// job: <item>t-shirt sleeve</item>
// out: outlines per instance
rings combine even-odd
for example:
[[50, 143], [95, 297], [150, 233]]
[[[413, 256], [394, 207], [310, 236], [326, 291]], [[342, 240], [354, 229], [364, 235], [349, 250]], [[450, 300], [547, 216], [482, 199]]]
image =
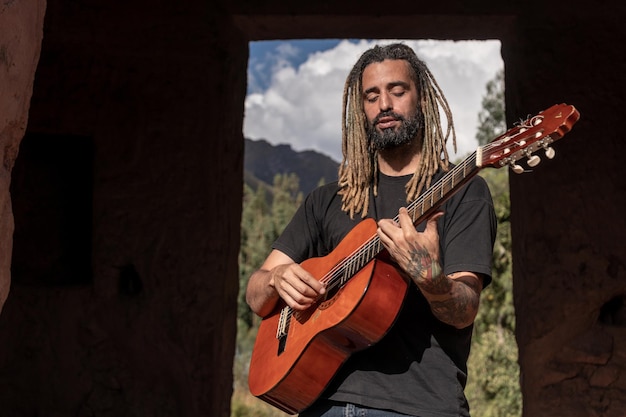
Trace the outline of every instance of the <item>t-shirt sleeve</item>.
[[468, 271], [484, 275], [484, 287], [491, 283], [493, 246], [495, 241], [497, 226], [497, 221], [490, 192], [485, 180], [478, 176], [473, 179], [444, 206], [444, 216], [440, 221], [439, 225], [444, 273], [449, 274], [455, 272]]
[[319, 234], [315, 230], [316, 221], [314, 216], [313, 203], [313, 196], [307, 196], [277, 240], [273, 243], [272, 248], [280, 251], [284, 253], [297, 263], [301, 263], [305, 260], [315, 256], [312, 249], [316, 247]]
[[338, 188], [337, 183], [333, 181], [314, 190], [307, 196], [277, 240], [272, 245], [273, 249], [279, 250], [292, 258], [295, 262], [300, 263], [310, 258], [326, 256], [334, 249], [361, 219], [351, 219], [348, 214], [341, 210], [341, 198], [338, 194]]

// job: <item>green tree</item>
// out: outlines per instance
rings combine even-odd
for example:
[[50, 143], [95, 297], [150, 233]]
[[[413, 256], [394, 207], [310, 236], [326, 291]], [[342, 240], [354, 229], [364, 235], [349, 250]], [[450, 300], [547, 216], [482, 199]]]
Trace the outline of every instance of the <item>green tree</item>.
[[248, 278], [253, 271], [260, 266], [267, 253], [267, 249], [271, 243], [274, 233], [270, 207], [267, 200], [267, 190], [260, 185], [255, 192], [249, 185], [244, 185], [244, 194], [242, 216], [239, 259], [239, 278], [240, 288], [238, 306], [238, 317], [248, 328], [253, 326], [253, 315], [245, 301], [245, 288]]
[[255, 325], [256, 318], [249, 308], [245, 300], [245, 291], [249, 277], [259, 267], [269, 253], [272, 242], [277, 238], [293, 215], [302, 200], [302, 195], [299, 190], [299, 180], [296, 174], [276, 174], [272, 188], [260, 184], [255, 191], [249, 185], [244, 185], [244, 195], [242, 213], [240, 249], [239, 256], [239, 281], [240, 287], [238, 305], [239, 334], [246, 335]]
[[251, 328], [254, 324], [254, 315], [250, 310], [245, 300], [245, 290], [249, 276], [258, 269], [269, 252], [272, 243], [277, 238], [293, 215], [303, 199], [299, 187], [299, 180], [296, 174], [276, 174], [272, 188], [260, 184], [255, 191], [248, 185], [244, 185], [244, 195], [242, 213], [240, 248], [239, 259], [239, 275], [240, 289], [238, 307], [238, 319], [243, 321], [244, 327]]
[[[512, 266], [510, 220], [510, 203], [508, 181], [508, 169], [485, 169], [481, 174], [488, 183], [493, 197], [495, 210], [498, 221], [498, 229], [493, 256], [493, 282], [483, 291], [479, 312], [475, 322], [472, 350], [468, 363], [469, 377], [466, 392], [475, 415], [483, 417], [520, 417], [522, 412], [519, 379], [518, 353], [515, 335], [515, 315], [513, 301]], [[504, 81], [502, 70], [487, 85], [487, 92], [483, 100], [483, 109], [479, 115], [480, 126], [476, 137], [482, 146], [505, 131], [506, 127], [504, 111]]]
[[504, 70], [499, 70], [494, 79], [489, 81], [486, 86], [486, 94], [482, 100], [482, 109], [478, 114], [479, 124], [476, 136], [479, 145], [485, 145], [493, 139], [506, 131], [505, 107], [504, 94]]
[[272, 215], [274, 226], [275, 237], [278, 237], [291, 219], [301, 203], [303, 198], [302, 194], [299, 190], [299, 178], [295, 173], [289, 174], [277, 174], [274, 179], [273, 190]]
[[277, 174], [271, 187], [260, 183], [255, 190], [250, 185], [244, 185], [244, 195], [242, 212], [240, 250], [239, 257], [239, 281], [240, 287], [238, 303], [237, 338], [237, 349], [233, 368], [235, 383], [235, 391], [231, 406], [231, 417], [249, 416], [268, 417], [286, 416], [285, 414], [255, 399], [251, 399], [247, 389], [248, 366], [260, 319], [251, 311], [245, 300], [245, 292], [250, 275], [259, 268], [271, 249], [271, 245], [288, 223], [302, 201], [302, 194], [299, 190], [299, 179], [296, 174]]

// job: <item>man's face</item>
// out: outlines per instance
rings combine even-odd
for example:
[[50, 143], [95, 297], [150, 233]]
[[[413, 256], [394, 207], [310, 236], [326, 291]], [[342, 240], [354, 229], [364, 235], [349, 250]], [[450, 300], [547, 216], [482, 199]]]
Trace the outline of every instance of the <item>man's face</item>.
[[372, 63], [365, 68], [362, 76], [363, 96], [365, 113], [368, 121], [367, 130], [369, 140], [377, 150], [383, 150], [411, 142], [416, 136], [423, 124], [423, 117], [418, 105], [418, 92], [410, 74], [409, 63], [403, 60], [385, 60], [378, 63]]

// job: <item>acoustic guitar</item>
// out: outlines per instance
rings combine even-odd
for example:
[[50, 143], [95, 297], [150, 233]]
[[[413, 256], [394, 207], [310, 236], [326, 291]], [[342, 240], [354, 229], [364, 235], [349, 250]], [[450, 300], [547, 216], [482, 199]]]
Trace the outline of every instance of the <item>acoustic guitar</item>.
[[[251, 358], [248, 381], [250, 392], [270, 404], [289, 414], [295, 414], [310, 406], [321, 394], [338, 370], [351, 354], [374, 344], [384, 336], [393, 324], [402, 306], [409, 284], [397, 271], [393, 264], [381, 254], [384, 249], [376, 233], [377, 225], [373, 219], [365, 219], [348, 233], [336, 248], [327, 256], [306, 260], [300, 265], [327, 287], [327, 293], [306, 311], [295, 311], [280, 301], [272, 312], [261, 321]], [[486, 145], [482, 146], [448, 172], [406, 207], [415, 225], [420, 223], [485, 167], [498, 168], [509, 165], [516, 174], [526, 170], [516, 162], [525, 158], [528, 166], [534, 168], [541, 160], [534, 152], [544, 149], [546, 158], [552, 159], [555, 154], [551, 144], [565, 135], [579, 119], [579, 113], [572, 105], [558, 104], [524, 120]]]

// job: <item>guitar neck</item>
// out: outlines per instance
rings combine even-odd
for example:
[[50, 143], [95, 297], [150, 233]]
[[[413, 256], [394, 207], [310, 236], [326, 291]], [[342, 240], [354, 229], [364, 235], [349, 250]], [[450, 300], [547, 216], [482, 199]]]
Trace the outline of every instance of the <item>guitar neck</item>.
[[[481, 169], [477, 164], [477, 152], [473, 153], [449, 171], [426, 191], [420, 195], [417, 199], [410, 203], [407, 209], [414, 224], [419, 224], [424, 220], [460, 189], [463, 185], [477, 174]], [[398, 215], [394, 220], [398, 221]]]

